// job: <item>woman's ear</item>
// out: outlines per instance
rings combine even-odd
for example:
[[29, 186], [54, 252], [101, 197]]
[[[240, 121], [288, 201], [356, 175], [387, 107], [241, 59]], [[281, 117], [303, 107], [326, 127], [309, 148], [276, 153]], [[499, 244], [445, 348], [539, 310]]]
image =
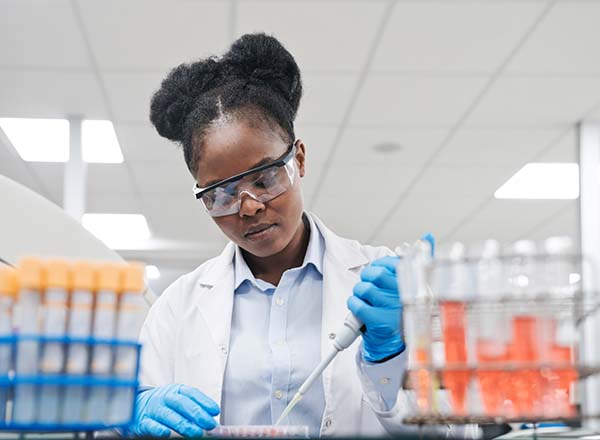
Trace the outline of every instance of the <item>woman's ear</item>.
[[301, 139], [296, 140], [296, 148], [295, 159], [298, 167], [300, 178], [304, 177], [305, 173], [305, 166], [306, 150], [305, 145]]

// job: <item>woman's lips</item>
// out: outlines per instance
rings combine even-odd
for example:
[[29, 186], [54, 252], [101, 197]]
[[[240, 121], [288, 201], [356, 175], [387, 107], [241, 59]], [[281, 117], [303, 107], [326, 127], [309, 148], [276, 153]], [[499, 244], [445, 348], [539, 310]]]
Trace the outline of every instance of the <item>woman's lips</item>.
[[247, 239], [255, 241], [260, 240], [266, 238], [272, 234], [275, 228], [276, 224], [272, 224], [270, 225], [265, 225], [265, 227], [255, 231], [246, 233], [245, 236]]

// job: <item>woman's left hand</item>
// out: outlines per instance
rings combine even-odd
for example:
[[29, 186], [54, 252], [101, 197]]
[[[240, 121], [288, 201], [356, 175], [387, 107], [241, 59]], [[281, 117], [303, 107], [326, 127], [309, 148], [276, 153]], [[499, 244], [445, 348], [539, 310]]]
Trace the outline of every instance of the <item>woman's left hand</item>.
[[404, 351], [405, 347], [401, 332], [401, 307], [400, 295], [396, 275], [396, 267], [399, 262], [399, 257], [387, 256], [374, 261], [361, 271], [361, 281], [355, 285], [352, 296], [347, 300], [347, 305], [351, 312], [366, 325], [366, 330], [363, 334], [363, 356], [366, 361], [373, 362], [380, 362], [388, 359]]

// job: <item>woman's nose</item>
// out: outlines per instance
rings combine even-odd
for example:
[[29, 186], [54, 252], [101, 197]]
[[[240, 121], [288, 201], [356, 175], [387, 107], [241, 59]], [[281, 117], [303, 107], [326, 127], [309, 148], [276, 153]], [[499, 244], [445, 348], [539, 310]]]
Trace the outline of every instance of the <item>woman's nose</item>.
[[243, 191], [239, 194], [240, 202], [240, 209], [239, 214], [241, 217], [254, 216], [260, 212], [265, 210], [265, 204], [257, 199], [256, 197], [249, 192]]

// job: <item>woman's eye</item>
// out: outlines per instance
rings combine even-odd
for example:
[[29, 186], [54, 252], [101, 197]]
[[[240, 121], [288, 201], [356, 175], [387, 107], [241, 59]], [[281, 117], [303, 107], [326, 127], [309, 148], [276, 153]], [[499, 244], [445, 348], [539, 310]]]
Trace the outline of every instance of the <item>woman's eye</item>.
[[266, 187], [266, 184], [264, 180], [259, 180], [254, 183], [255, 187], [263, 189]]

